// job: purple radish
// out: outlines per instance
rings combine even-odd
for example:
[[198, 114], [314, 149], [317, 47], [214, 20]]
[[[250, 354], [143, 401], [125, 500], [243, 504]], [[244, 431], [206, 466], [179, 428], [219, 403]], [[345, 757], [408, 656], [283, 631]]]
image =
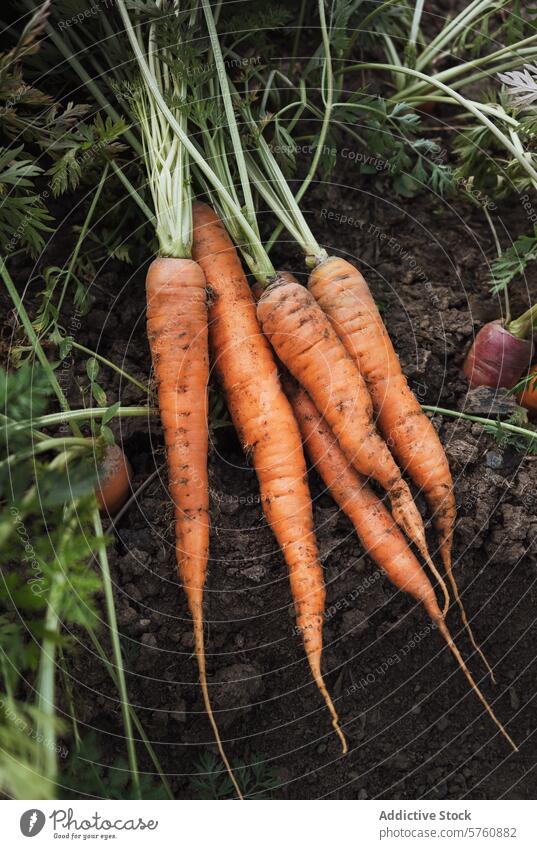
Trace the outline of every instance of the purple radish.
[[472, 389], [481, 386], [496, 388], [512, 388], [529, 368], [532, 359], [533, 347], [532, 340], [527, 338], [537, 319], [537, 304], [517, 319], [506, 324], [500, 320], [487, 323], [477, 334], [464, 362], [463, 372]]

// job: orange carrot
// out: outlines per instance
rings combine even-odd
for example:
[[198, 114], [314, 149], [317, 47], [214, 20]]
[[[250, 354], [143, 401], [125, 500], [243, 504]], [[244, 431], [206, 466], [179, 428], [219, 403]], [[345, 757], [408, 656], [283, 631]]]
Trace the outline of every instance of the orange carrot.
[[365, 379], [372, 401], [379, 428], [391, 450], [403, 469], [423, 491], [430, 507], [439, 537], [440, 554], [465, 626], [474, 647], [484, 662], [493, 680], [494, 675], [472, 633], [460, 595], [452, 567], [452, 546], [456, 512], [453, 482], [446, 456], [436, 431], [428, 418], [423, 412], [402, 371], [399, 360], [367, 284], [360, 272], [350, 263], [338, 257], [330, 257], [315, 268], [309, 277], [309, 289], [324, 312], [329, 318], [336, 332]]
[[257, 314], [264, 331], [282, 362], [310, 395], [317, 408], [327, 420], [348, 459], [360, 473], [377, 481], [389, 494], [393, 516], [419, 550], [438, 580], [444, 594], [446, 607], [449, 603], [447, 589], [428, 553], [423, 523], [407, 485], [388, 448], [374, 426], [371, 400], [362, 375], [337, 336], [328, 319], [309, 291], [298, 283], [292, 275], [283, 272], [264, 291], [258, 303]]
[[334, 706], [328, 693], [321, 673], [322, 629], [325, 601], [325, 589], [314, 531], [311, 502], [300, 435], [290, 406], [282, 390], [271, 350], [257, 323], [255, 304], [236, 250], [222, 223], [214, 211], [205, 204], [197, 203], [193, 206], [194, 227], [193, 256], [203, 270], [210, 290], [209, 324], [211, 345], [215, 367], [225, 393], [231, 416], [245, 450], [251, 458], [258, 477], [263, 509], [286, 560], [298, 624], [313, 677], [331, 713], [333, 726], [340, 738], [345, 753], [347, 747]]
[[446, 626], [443, 615], [438, 605], [432, 585], [387, 509], [367, 484], [366, 480], [354, 470], [341, 450], [334, 435], [305, 391], [294, 382], [284, 380], [284, 388], [293, 408], [302, 436], [309, 457], [333, 498], [352, 522], [366, 552], [383, 570], [391, 582], [399, 589], [409, 594], [422, 604], [444, 638], [474, 691], [499, 729], [516, 751], [516, 745], [496, 716], [471, 675]]
[[209, 371], [206, 282], [203, 270], [192, 259], [162, 258], [153, 261], [148, 271], [146, 281], [147, 309], [147, 331], [158, 390], [159, 407], [165, 440], [169, 475], [169, 487], [175, 508], [176, 553], [179, 577], [185, 590], [193, 622], [196, 653], [204, 702], [220, 754], [240, 798], [242, 794], [225, 754], [211, 706], [207, 685], [203, 622], [203, 591], [206, 578], [209, 549], [209, 525], [207, 389]]
[[102, 460], [99, 464], [98, 473], [99, 477], [95, 492], [101, 511], [108, 515], [112, 516], [121, 508], [128, 498], [131, 480], [133, 472], [129, 460], [118, 445], [108, 445]]
[[525, 384], [521, 393], [517, 396], [517, 400], [520, 405], [525, 407], [533, 414], [537, 413], [537, 366], [533, 365], [527, 376], [531, 379]]

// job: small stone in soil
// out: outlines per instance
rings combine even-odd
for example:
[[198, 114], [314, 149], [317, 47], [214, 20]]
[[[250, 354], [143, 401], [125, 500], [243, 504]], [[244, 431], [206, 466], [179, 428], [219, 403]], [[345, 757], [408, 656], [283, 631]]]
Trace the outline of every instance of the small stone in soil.
[[503, 464], [503, 456], [499, 451], [491, 450], [486, 452], [486, 463], [487, 467], [494, 469], [501, 468]]

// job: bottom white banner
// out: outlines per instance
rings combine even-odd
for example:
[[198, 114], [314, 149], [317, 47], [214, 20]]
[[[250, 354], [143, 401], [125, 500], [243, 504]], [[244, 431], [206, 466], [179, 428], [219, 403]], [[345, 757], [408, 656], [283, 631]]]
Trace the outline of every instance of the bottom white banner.
[[[303, 845], [313, 849], [336, 846], [377, 847], [454, 847], [530, 849], [537, 846], [533, 801], [463, 801], [459, 802], [343, 801], [330, 802], [310, 801], [252, 801], [244, 805], [238, 802], [176, 801], [59, 801], [4, 801], [2, 811], [2, 845], [9, 848], [28, 844], [33, 839], [35, 848], [61, 845], [70, 842], [99, 845], [105, 842], [117, 846], [169, 846], [173, 845], [216, 846], [220, 849], [271, 849]], [[210, 813], [208, 807], [219, 806]]]

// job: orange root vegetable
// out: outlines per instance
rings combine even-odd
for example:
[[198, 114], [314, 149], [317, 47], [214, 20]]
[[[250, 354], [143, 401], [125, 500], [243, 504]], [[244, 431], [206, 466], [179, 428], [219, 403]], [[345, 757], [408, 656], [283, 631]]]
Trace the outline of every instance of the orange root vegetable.
[[425, 610], [438, 628], [465, 675], [470, 685], [501, 732], [516, 751], [516, 745], [496, 716], [471, 675], [447, 628], [430, 581], [412, 552], [389, 512], [368, 485], [365, 479], [354, 470], [341, 450], [334, 435], [304, 390], [291, 381], [284, 381], [284, 388], [290, 400], [310, 459], [335, 501], [351, 520], [366, 552], [383, 570], [391, 582], [399, 589], [409, 594], [424, 606]]
[[208, 324], [205, 275], [197, 263], [190, 259], [160, 258], [153, 261], [148, 271], [146, 281], [147, 309], [147, 331], [158, 390], [159, 407], [167, 454], [170, 493], [175, 507], [176, 554], [179, 576], [185, 592], [192, 617], [197, 658], [203, 699], [220, 754], [240, 798], [242, 794], [225, 754], [211, 706], [207, 685], [203, 625], [203, 592], [207, 571], [210, 527], [209, 522], [207, 388], [209, 372], [208, 341]]
[[132, 476], [132, 468], [128, 459], [118, 445], [108, 445], [104, 457], [99, 466], [99, 477], [95, 492], [101, 511], [107, 515], [113, 516], [121, 508], [128, 498]]
[[432, 513], [439, 540], [440, 554], [470, 640], [486, 666], [493, 680], [493, 673], [471, 630], [452, 568], [452, 545], [456, 514], [456, 506], [452, 478], [447, 459], [439, 438], [431, 422], [423, 412], [402, 371], [399, 360], [368, 286], [362, 275], [352, 264], [341, 258], [331, 257], [312, 271], [308, 284], [309, 290], [331, 322], [334, 329], [363, 376], [370, 394], [378, 427], [401, 467], [424, 493]]
[[292, 275], [284, 272], [265, 289], [258, 303], [257, 314], [264, 331], [280, 359], [299, 383], [305, 388], [335, 434], [343, 451], [358, 472], [377, 481], [388, 492], [394, 518], [421, 553], [438, 581], [444, 595], [445, 605], [449, 606], [449, 596], [445, 585], [428, 553], [423, 523], [408, 487], [387, 446], [375, 428], [371, 399], [362, 375], [335, 332], [329, 320], [310, 292], [298, 283]]
[[300, 434], [289, 403], [282, 390], [271, 350], [259, 327], [253, 298], [236, 250], [222, 223], [214, 211], [205, 204], [197, 203], [193, 206], [194, 227], [193, 256], [203, 270], [211, 293], [209, 312], [210, 341], [216, 370], [225, 393], [231, 416], [245, 450], [250, 456], [258, 477], [263, 509], [286, 560], [298, 624], [313, 677], [328, 706], [334, 728], [340, 738], [344, 753], [347, 748], [334, 705], [327, 691], [321, 672], [322, 632], [325, 603], [325, 587], [314, 532], [312, 510]]
[[528, 409], [531, 413], [536, 414], [537, 412], [537, 365], [535, 365], [530, 369], [529, 374], [530, 380], [526, 384], [523, 390], [518, 397], [518, 403]]

